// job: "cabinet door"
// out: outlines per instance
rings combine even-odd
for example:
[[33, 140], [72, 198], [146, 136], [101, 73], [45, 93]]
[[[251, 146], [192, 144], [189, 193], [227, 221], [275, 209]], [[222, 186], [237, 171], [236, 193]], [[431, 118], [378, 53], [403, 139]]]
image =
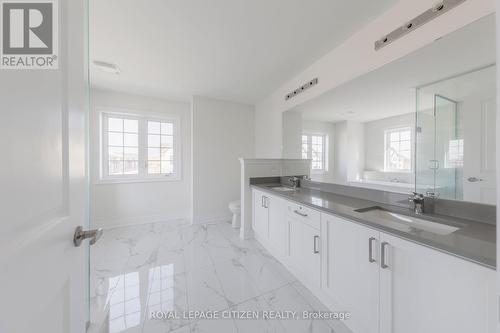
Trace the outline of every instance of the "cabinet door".
[[385, 262], [388, 267], [380, 269], [381, 279], [381, 332], [394, 333], [441, 333], [445, 332], [462, 333], [493, 333], [495, 329], [495, 302], [495, 272], [491, 270], [444, 253], [385, 234], [381, 233], [381, 241], [385, 248]]
[[280, 198], [274, 196], [269, 198], [269, 241], [272, 247], [282, 255], [286, 254], [287, 242], [287, 226], [285, 217], [286, 207], [286, 201]]
[[295, 220], [291, 218], [287, 218], [289, 231], [289, 245], [288, 249], [289, 259], [295, 271], [298, 271], [300, 280], [306, 284], [311, 284], [318, 289], [320, 285], [320, 265], [321, 263], [319, 251], [320, 252], [319, 230], [316, 229], [300, 221]]
[[321, 218], [322, 222], [323, 270], [322, 289], [339, 305], [344, 309], [351, 312], [351, 319], [344, 322], [355, 332], [378, 333], [379, 319], [379, 267], [378, 244], [379, 232], [344, 219], [326, 214], [322, 214]]
[[269, 217], [268, 212], [268, 206], [269, 200], [267, 196], [262, 192], [254, 190], [253, 203], [253, 229], [256, 234], [260, 237], [267, 239], [268, 237], [268, 221]]

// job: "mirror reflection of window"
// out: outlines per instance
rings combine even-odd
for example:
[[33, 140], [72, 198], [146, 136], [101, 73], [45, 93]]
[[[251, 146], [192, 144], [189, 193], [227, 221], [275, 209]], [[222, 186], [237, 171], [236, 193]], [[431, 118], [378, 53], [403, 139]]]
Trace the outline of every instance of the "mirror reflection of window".
[[328, 136], [324, 134], [302, 134], [302, 159], [312, 159], [312, 172], [324, 172], [328, 171], [328, 167], [327, 163], [328, 155], [327, 148]]
[[385, 171], [410, 172], [412, 163], [411, 157], [412, 153], [411, 146], [411, 127], [405, 127], [403, 128], [393, 129], [385, 131]]

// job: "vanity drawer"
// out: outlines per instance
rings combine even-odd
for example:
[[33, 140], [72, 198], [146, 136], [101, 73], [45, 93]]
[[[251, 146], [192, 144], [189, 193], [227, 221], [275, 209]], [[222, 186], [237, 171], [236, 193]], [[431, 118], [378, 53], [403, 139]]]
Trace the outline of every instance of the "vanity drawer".
[[320, 212], [305, 206], [291, 202], [287, 202], [287, 215], [291, 218], [302, 222], [307, 224], [315, 229], [320, 230]]

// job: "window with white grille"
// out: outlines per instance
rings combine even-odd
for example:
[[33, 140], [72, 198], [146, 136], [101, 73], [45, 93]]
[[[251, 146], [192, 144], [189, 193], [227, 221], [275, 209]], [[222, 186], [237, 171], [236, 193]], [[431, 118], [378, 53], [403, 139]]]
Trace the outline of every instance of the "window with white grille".
[[403, 128], [385, 130], [385, 171], [389, 171], [396, 172], [400, 171], [407, 172], [411, 171], [412, 165], [412, 150], [411, 127], [405, 127]]
[[327, 157], [327, 140], [328, 136], [321, 134], [302, 134], [302, 159], [312, 159], [312, 172], [323, 172], [328, 170]]
[[151, 180], [158, 179], [179, 179], [180, 173], [179, 146], [180, 148], [179, 122], [178, 118], [160, 119], [125, 114], [109, 113], [102, 113], [102, 162], [101, 179], [120, 180], [132, 179], [136, 180], [147, 179]]

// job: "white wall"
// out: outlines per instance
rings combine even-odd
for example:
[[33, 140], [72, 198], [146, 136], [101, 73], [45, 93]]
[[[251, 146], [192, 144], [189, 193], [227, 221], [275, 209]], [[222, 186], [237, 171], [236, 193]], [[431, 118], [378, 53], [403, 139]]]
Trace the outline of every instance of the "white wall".
[[296, 159], [302, 158], [302, 147], [301, 138], [303, 130], [303, 126], [302, 113], [294, 111], [289, 111], [284, 113], [283, 114], [283, 158]]
[[[282, 86], [267, 98], [256, 105], [256, 124], [255, 128], [256, 138], [256, 157], [281, 157], [282, 135], [282, 120], [281, 113], [336, 87], [346, 82], [414, 51], [430, 43], [436, 39], [460, 28], [482, 17], [495, 12], [495, 0], [470, 0], [465, 2], [451, 11], [428, 23], [387, 47], [379, 51], [374, 51], [373, 42], [408, 20], [420, 14], [435, 5], [435, 0], [401, 0], [396, 5], [352, 36], [341, 45], [330, 52]], [[284, 96], [289, 92], [314, 77], [319, 77], [319, 84], [288, 101], [284, 101]]]
[[[191, 170], [191, 145], [190, 104], [186, 102], [171, 101], [101, 90], [91, 90], [90, 148], [91, 174], [91, 226], [96, 227], [102, 227], [106, 228], [123, 225], [156, 222], [176, 218], [186, 218], [190, 216], [190, 196], [191, 184], [190, 180]], [[175, 115], [181, 118], [181, 181], [164, 181], [117, 183], [104, 183], [99, 181], [100, 146], [99, 111], [112, 109], [114, 111], [127, 111], [135, 113], [160, 116]]]
[[213, 99], [198, 96], [194, 96], [192, 102], [192, 203], [192, 216], [194, 223], [206, 222], [222, 218], [229, 218], [228, 202], [240, 199], [240, 163], [238, 157], [254, 157], [254, 106]]

